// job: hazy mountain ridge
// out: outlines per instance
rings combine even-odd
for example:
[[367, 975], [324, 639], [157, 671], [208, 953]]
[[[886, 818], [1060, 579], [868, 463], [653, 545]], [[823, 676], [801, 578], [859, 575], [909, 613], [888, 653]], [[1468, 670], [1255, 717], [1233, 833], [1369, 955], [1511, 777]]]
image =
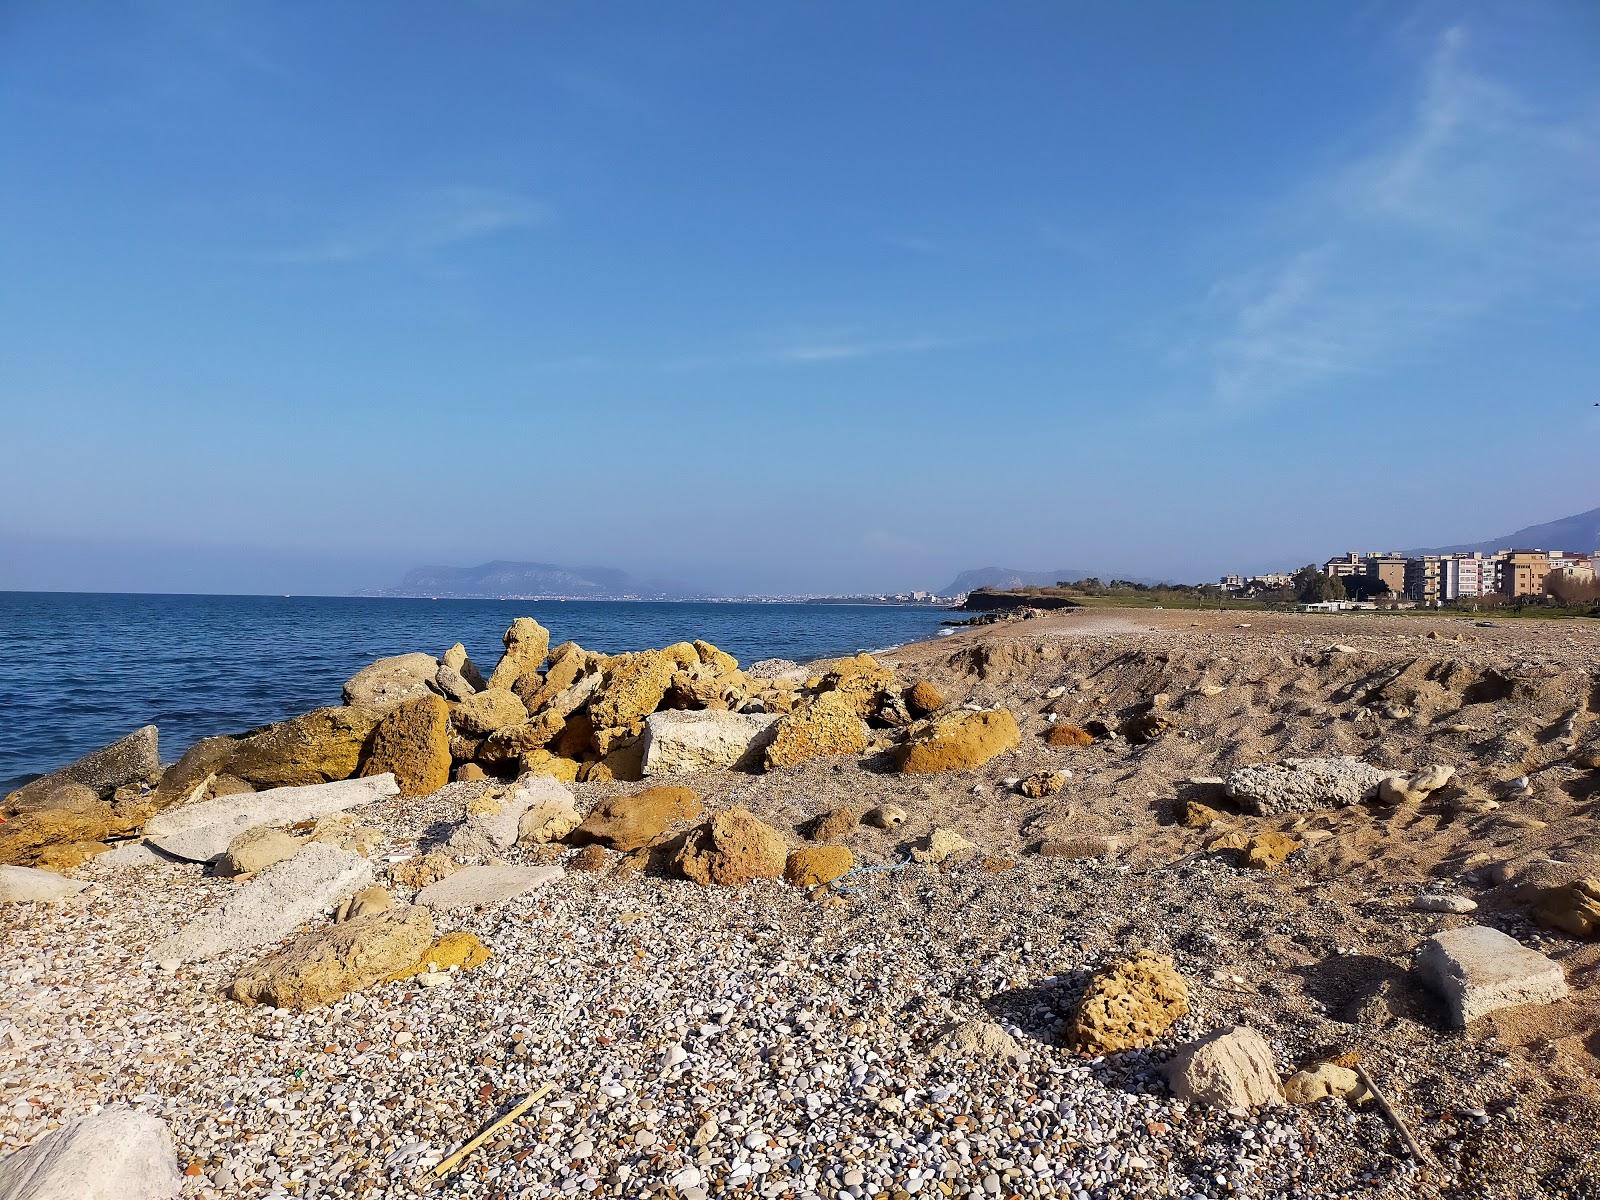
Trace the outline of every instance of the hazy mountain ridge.
[[555, 597], [603, 600], [614, 599], [682, 599], [701, 594], [675, 582], [639, 578], [617, 568], [588, 566], [573, 567], [550, 563], [497, 560], [471, 567], [421, 566], [407, 572], [397, 587], [378, 590], [378, 595], [465, 598], [513, 597], [518, 598]]
[[1507, 535], [1478, 542], [1408, 551], [1412, 555], [1481, 552], [1485, 554], [1508, 548], [1531, 548], [1589, 553], [1600, 547], [1600, 506], [1588, 511], [1521, 529]]

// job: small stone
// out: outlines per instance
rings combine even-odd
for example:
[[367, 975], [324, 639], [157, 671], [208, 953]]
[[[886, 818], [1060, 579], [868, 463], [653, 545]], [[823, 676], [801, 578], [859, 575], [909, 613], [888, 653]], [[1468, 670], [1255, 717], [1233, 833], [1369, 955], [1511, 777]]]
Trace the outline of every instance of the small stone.
[[1212, 1034], [1181, 1048], [1164, 1069], [1176, 1097], [1187, 1102], [1241, 1110], [1282, 1104], [1283, 1100], [1271, 1047], [1259, 1033], [1245, 1026], [1235, 1026]]
[[1143, 949], [1128, 958], [1113, 963], [1093, 975], [1069, 1022], [1066, 1030], [1068, 1042], [1084, 1052], [1100, 1054], [1148, 1046], [1188, 1011], [1188, 988], [1170, 957]]
[[820, 845], [799, 848], [789, 852], [784, 871], [784, 879], [793, 886], [807, 888], [828, 884], [841, 877], [854, 866], [853, 853], [846, 847], [834, 845]]
[[1021, 779], [1016, 785], [1016, 790], [1025, 797], [1032, 799], [1045, 798], [1061, 791], [1068, 779], [1067, 773], [1060, 771], [1039, 771]]
[[812, 824], [809, 835], [814, 840], [820, 842], [829, 842], [842, 839], [856, 828], [860, 821], [860, 816], [854, 808], [846, 806], [833, 809], [818, 816]]
[[972, 843], [954, 831], [943, 827], [935, 827], [911, 852], [912, 858], [917, 862], [930, 865], [941, 865], [951, 858], [974, 850]]
[[1453, 895], [1424, 893], [1414, 898], [1411, 906], [1414, 911], [1451, 914], [1465, 914], [1475, 911], [1478, 907], [1476, 902], [1466, 897]]
[[1339, 1064], [1324, 1062], [1311, 1069], [1297, 1072], [1284, 1082], [1283, 1089], [1285, 1098], [1290, 1104], [1299, 1106], [1313, 1104], [1326, 1099], [1339, 1099], [1354, 1104], [1369, 1098], [1356, 1072]]
[[906, 810], [901, 806], [892, 802], [887, 802], [872, 809], [864, 817], [864, 823], [886, 830], [893, 830], [904, 824], [908, 817]]
[[931, 1051], [934, 1056], [991, 1065], [1017, 1061], [1023, 1056], [1014, 1037], [998, 1024], [987, 1020], [968, 1020], [949, 1025], [941, 1031]]

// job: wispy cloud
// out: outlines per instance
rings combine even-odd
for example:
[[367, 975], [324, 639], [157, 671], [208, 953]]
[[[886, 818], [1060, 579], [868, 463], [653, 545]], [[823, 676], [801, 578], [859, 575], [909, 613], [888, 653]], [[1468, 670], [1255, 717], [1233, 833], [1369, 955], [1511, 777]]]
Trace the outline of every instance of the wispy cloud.
[[271, 260], [288, 263], [344, 263], [394, 256], [414, 256], [542, 225], [550, 219], [550, 211], [545, 204], [513, 192], [498, 189], [456, 186], [417, 195], [387, 210], [346, 225], [307, 244], [268, 254]]
[[750, 350], [690, 355], [670, 360], [661, 365], [665, 371], [684, 371], [770, 366], [810, 366], [872, 359], [890, 356], [920, 354], [970, 344], [972, 339], [919, 336], [894, 339], [872, 339], [846, 332], [831, 332], [775, 340], [772, 344]]
[[1340, 376], [1375, 371], [1427, 348], [1534, 287], [1555, 288], [1600, 271], [1600, 107], [1588, 96], [1553, 116], [1504, 83], [1473, 69], [1468, 31], [1457, 26], [1438, 36], [1420, 72], [1413, 104], [1395, 137], [1310, 179], [1284, 202], [1276, 249], [1213, 287], [1206, 309], [1215, 326], [1208, 349], [1213, 399], [1223, 411], [1242, 412]]

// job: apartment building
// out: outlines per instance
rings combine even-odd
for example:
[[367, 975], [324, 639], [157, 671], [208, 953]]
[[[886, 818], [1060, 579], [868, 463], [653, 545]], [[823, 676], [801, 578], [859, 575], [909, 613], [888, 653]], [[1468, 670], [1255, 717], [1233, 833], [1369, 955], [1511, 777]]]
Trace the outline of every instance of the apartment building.
[[1441, 556], [1431, 555], [1405, 560], [1404, 575], [1404, 594], [1419, 605], [1436, 606], [1443, 600], [1443, 564], [1446, 560]]
[[1382, 582], [1387, 585], [1391, 594], [1398, 596], [1405, 594], [1408, 559], [1403, 555], [1391, 553], [1369, 555], [1364, 559], [1365, 573], [1369, 578]]
[[1468, 555], [1453, 555], [1442, 557], [1439, 566], [1439, 599], [1444, 602], [1492, 594], [1498, 591], [1498, 561], [1478, 553]]
[[1550, 570], [1550, 557], [1545, 551], [1534, 549], [1514, 549], [1503, 552], [1500, 579], [1500, 592], [1511, 598], [1542, 595], [1546, 578]]
[[1363, 558], [1355, 552], [1349, 552], [1345, 557], [1330, 559], [1324, 564], [1324, 573], [1330, 577], [1345, 578], [1366, 574], [1366, 570]]

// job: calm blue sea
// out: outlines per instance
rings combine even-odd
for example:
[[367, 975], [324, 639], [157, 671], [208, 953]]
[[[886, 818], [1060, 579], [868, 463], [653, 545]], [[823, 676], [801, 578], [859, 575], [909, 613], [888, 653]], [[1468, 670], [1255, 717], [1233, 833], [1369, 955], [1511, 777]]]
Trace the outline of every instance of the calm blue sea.
[[892, 646], [933, 636], [948, 612], [924, 607], [739, 603], [557, 602], [38, 593], [0, 594], [0, 787], [58, 767], [148, 722], [159, 725], [163, 760], [173, 760], [201, 736], [243, 730], [339, 701], [342, 681], [376, 657], [418, 650], [437, 654], [459, 640], [487, 674], [499, 655], [501, 635], [514, 617], [530, 614], [552, 630], [552, 644], [572, 639], [589, 648], [612, 653], [704, 637], [746, 662], [772, 657], [806, 660]]

